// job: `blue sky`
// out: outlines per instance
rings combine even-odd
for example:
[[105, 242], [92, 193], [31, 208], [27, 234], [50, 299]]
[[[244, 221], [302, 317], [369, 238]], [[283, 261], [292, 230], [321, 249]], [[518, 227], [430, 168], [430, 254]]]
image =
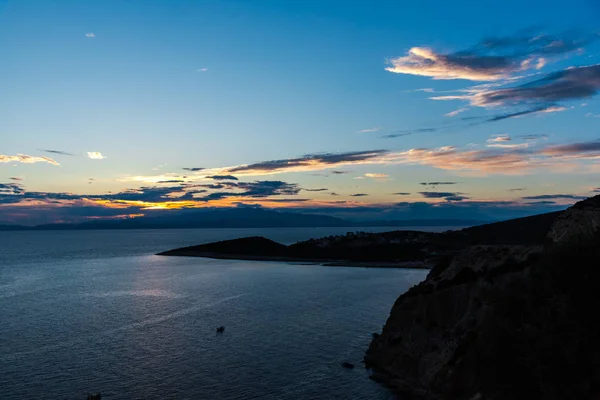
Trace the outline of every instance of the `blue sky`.
[[[600, 105], [596, 96], [600, 88], [600, 4], [593, 0], [572, 1], [561, 7], [542, 1], [502, 1], [492, 8], [488, 2], [458, 1], [159, 1], [0, 1], [0, 75], [0, 221], [10, 223], [68, 221], [147, 214], [159, 209], [256, 204], [268, 207], [350, 213], [365, 206], [377, 211], [397, 209], [398, 204], [426, 204], [446, 210], [487, 209], [492, 219], [502, 207], [525, 214], [554, 209], [595, 193], [600, 171]], [[206, 177], [232, 175], [238, 180]], [[256, 186], [272, 190], [255, 193]], [[205, 168], [193, 172], [181, 168]]]

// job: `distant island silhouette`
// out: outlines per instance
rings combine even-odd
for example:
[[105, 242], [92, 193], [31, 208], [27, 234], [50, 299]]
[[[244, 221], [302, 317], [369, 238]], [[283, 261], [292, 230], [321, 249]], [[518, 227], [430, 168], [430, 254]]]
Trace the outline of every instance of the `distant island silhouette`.
[[343, 266], [421, 268], [431, 268], [444, 259], [453, 256], [466, 247], [482, 243], [491, 244], [521, 244], [538, 245], [542, 244], [546, 233], [560, 212], [554, 212], [528, 217], [471, 227], [459, 230], [440, 233], [403, 230], [381, 233], [348, 232], [346, 235], [332, 236], [304, 241], [287, 246], [262, 237], [249, 237], [180, 248], [158, 253], [162, 256], [185, 256], [227, 259], [319, 263], [331, 266]]
[[460, 227], [477, 225], [492, 221], [458, 218], [432, 219], [379, 220], [355, 221], [319, 214], [278, 211], [261, 208], [216, 208], [196, 210], [172, 211], [167, 214], [158, 216], [148, 216], [133, 218], [96, 220], [79, 223], [57, 223], [32, 226], [10, 225], [0, 225], [0, 231], [33, 230], [88, 230], [111, 229], [179, 229], [202, 228], [277, 228], [300, 227], [347, 227], [388, 226], [393, 227], [416, 226], [435, 226]]

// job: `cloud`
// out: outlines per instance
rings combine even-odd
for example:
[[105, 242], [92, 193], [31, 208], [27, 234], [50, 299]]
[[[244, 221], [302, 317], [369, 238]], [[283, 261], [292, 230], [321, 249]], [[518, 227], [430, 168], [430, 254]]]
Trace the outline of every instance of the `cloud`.
[[252, 197], [264, 197], [276, 195], [296, 195], [299, 193], [300, 189], [297, 184], [288, 183], [280, 181], [256, 181], [254, 182], [247, 182], [239, 183], [235, 186], [245, 191], [241, 195]]
[[0, 196], [5, 195], [12, 195], [10, 196], [19, 195], [23, 193], [24, 193], [24, 189], [22, 188], [20, 184], [10, 183], [0, 183]]
[[492, 143], [505, 142], [511, 141], [511, 137], [508, 135], [496, 135], [498, 136], [494, 136], [487, 140], [488, 143]]
[[314, 192], [318, 192], [330, 190], [326, 188], [308, 189], [305, 189], [307, 188], [303, 189], [305, 191]]
[[378, 179], [383, 179], [388, 178], [388, 174], [382, 173], [365, 173], [364, 176], [369, 178]]
[[232, 175], [214, 175], [210, 176], [206, 176], [206, 178], [207, 178], [215, 180], [238, 180], [238, 178]]
[[437, 181], [436, 181], [432, 182], [421, 182], [418, 184], [425, 186], [431, 186], [448, 185], [454, 185], [458, 183], [458, 182]]
[[181, 169], [184, 170], [194, 172], [204, 170], [207, 168], [199, 167], [186, 167]]
[[208, 70], [208, 68], [200, 68], [195, 71], [199, 72], [207, 72]]
[[444, 170], [469, 171], [474, 171], [488, 173], [508, 174], [521, 173], [525, 170], [530, 167], [529, 161], [527, 155], [518, 150], [493, 149], [479, 150], [460, 150], [451, 146], [446, 146], [433, 149], [422, 148], [412, 149], [398, 154], [397, 157], [398, 162], [403, 163], [427, 165]]
[[551, 111], [557, 111], [550, 106], [559, 101], [589, 98], [597, 94], [600, 89], [600, 64], [590, 66], [572, 67], [549, 74], [542, 78], [535, 81], [514, 87], [480, 92], [466, 98], [470, 100], [472, 105], [482, 106], [541, 104], [537, 112], [542, 111], [542, 106], [549, 107]]
[[8, 179], [15, 181], [22, 181], [23, 179], [19, 177], [11, 177]]
[[427, 128], [423, 128], [408, 130], [399, 130], [383, 136], [381, 136], [381, 138], [388, 139], [402, 137], [411, 135], [415, 133], [428, 133], [435, 132], [443, 128], [433, 128], [429, 127]]
[[158, 184], [173, 183], [182, 183], [186, 181], [182, 180], [174, 179], [172, 180], [164, 180], [155, 182]]
[[507, 77], [511, 73], [522, 69], [520, 64], [512, 62], [509, 58], [505, 57], [491, 56], [480, 56], [476, 57], [437, 53], [433, 49], [424, 47], [414, 47], [409, 50], [407, 55], [402, 57], [393, 58], [388, 62], [392, 65], [386, 68], [387, 71], [402, 74], [406, 74], [417, 75], [446, 80], [455, 79], [464, 79], [478, 81], [485, 81], [502, 79]]
[[546, 195], [542, 195], [522, 197], [523, 200], [553, 200], [560, 199], [579, 200], [583, 200], [587, 198], [589, 196], [583, 196], [568, 194], [544, 194]]
[[412, 193], [406, 192], [398, 192], [394, 193], [391, 194], [395, 195], [400, 195], [402, 196], [409, 195]]
[[530, 173], [536, 170], [550, 170], [569, 173], [594, 172], [593, 165], [584, 161], [600, 159], [600, 140], [595, 141], [549, 146], [538, 148], [526, 148], [522, 145], [503, 147], [495, 147], [483, 149], [461, 149], [451, 146], [436, 148], [417, 148], [398, 153], [389, 154], [390, 163], [427, 165], [439, 169], [453, 171], [472, 171], [481, 174], [491, 174], [516, 175]]
[[86, 33], [85, 36], [89, 38], [94, 38], [96, 37], [95, 33], [89, 32], [90, 33]]
[[74, 154], [64, 151], [57, 150], [41, 149], [39, 150], [49, 153], [57, 154], [61, 155], [74, 156]]
[[466, 107], [462, 107], [464, 108], [460, 108], [445, 114], [445, 116], [449, 117], [453, 117], [459, 114], [468, 110], [470, 108]]
[[417, 192], [425, 198], [430, 199], [443, 199], [447, 201], [461, 201], [469, 198], [461, 195], [463, 194], [461, 193], [445, 192]]
[[56, 166], [60, 165], [58, 162], [48, 157], [40, 156], [32, 156], [21, 154], [15, 156], [11, 156], [5, 155], [0, 154], [0, 163], [18, 162], [21, 163], [33, 163], [44, 162], [49, 163]]
[[88, 158], [98, 160], [105, 159], [106, 157], [99, 152], [87, 152], [87, 154]]
[[493, 37], [487, 38], [471, 49], [452, 53], [441, 53], [427, 47], [412, 47], [405, 56], [393, 58], [389, 61], [390, 66], [386, 67], [386, 71], [402, 74], [418, 75], [440, 80], [463, 79], [474, 81], [494, 81], [506, 79], [517, 72], [533, 68], [541, 68], [549, 61], [547, 56], [565, 54], [579, 49], [595, 39], [597, 35], [582, 38], [564, 35], [563, 36], [520, 34], [507, 37]]
[[507, 113], [499, 115], [494, 116], [486, 120], [485, 122], [494, 122], [506, 119], [512, 118], [516, 118], [532, 114], [547, 113], [560, 112], [566, 110], [566, 107], [551, 105], [544, 105], [516, 112]]
[[[571, 154], [588, 155], [591, 153], [597, 153], [600, 152], [600, 139], [594, 141], [573, 143], [569, 144], [549, 146], [541, 150], [540, 153], [546, 155], [550, 156], [571, 155]], [[595, 154], [591, 155], [596, 156]]]
[[135, 189], [127, 189], [118, 193], [96, 194], [77, 194], [65, 192], [27, 192], [21, 189], [18, 184], [1, 184], [0, 189], [0, 204], [12, 204], [35, 200], [48, 202], [53, 200], [64, 201], [76, 201], [80, 200], [99, 201], [106, 201], [112, 204], [127, 203], [133, 202], [141, 207], [159, 206], [175, 202], [193, 202], [188, 205], [194, 206], [194, 202], [204, 202], [229, 198], [267, 198], [271, 196], [296, 196], [300, 191], [299, 185], [280, 181], [255, 181], [253, 182], [226, 182], [213, 189], [223, 189], [227, 191], [207, 193], [205, 185], [197, 185], [192, 187], [176, 186], [160, 186], [142, 187]]
[[361, 197], [368, 196], [368, 194], [362, 193], [357, 193], [353, 194], [350, 194], [350, 196], [355, 197]]
[[389, 139], [401, 137], [412, 135], [411, 131], [406, 133], [400, 133], [390, 134], [382, 136], [380, 137], [382, 138]]
[[526, 190], [526, 188], [511, 188], [506, 191], [513, 192]]
[[538, 60], [536, 66], [534, 67], [538, 70], [542, 69], [547, 63], [549, 61], [545, 58], [541, 57]]
[[527, 141], [541, 139], [547, 139], [548, 137], [548, 135], [544, 134], [530, 134], [526, 135], [522, 135], [518, 136], [520, 138]]
[[529, 143], [488, 143], [486, 147], [491, 148], [495, 148], [514, 149], [524, 149], [529, 147]]
[[373, 127], [375, 128], [370, 128], [357, 131], [357, 133], [365, 133], [376, 132], [382, 129], [381, 127]]
[[347, 174], [351, 172], [349, 171], [342, 171], [338, 170], [335, 170], [331, 171], [331, 174], [339, 175], [342, 174]]
[[356, 164], [366, 164], [375, 160], [388, 153], [388, 150], [373, 150], [369, 151], [362, 151], [339, 153], [312, 154], [297, 158], [286, 159], [267, 161], [251, 164], [232, 167], [225, 170], [230, 173], [261, 174], [270, 173], [306, 171], [319, 170], [334, 167], [339, 165]]
[[195, 186], [211, 189], [224, 189], [229, 190], [224, 192], [214, 192], [201, 197], [193, 197], [197, 201], [208, 201], [234, 197], [267, 198], [265, 197], [284, 195], [297, 195], [301, 189], [297, 184], [288, 183], [281, 181], [265, 181], [243, 182], [224, 181], [216, 185], [207, 185], [203, 184]]

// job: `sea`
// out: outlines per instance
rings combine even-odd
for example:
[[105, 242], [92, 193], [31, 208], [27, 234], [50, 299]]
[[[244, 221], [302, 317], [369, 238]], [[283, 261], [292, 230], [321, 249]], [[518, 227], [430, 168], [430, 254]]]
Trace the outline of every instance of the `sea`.
[[[287, 244], [311, 238], [346, 233], [349, 228], [277, 228], [271, 229], [101, 230], [93, 231], [40, 231], [0, 232], [0, 399], [86, 399], [87, 393], [101, 393], [103, 400], [126, 399], [394, 399], [386, 389], [369, 379], [361, 360], [374, 332], [380, 332], [397, 297], [426, 276], [425, 270], [340, 267], [287, 263], [156, 256], [158, 252], [179, 247], [247, 236], [263, 236]], [[342, 361], [356, 364], [354, 369], [341, 368]], [[364, 231], [385, 231], [389, 228], [360, 228]], [[412, 228], [424, 230], [447, 230], [443, 227]], [[218, 326], [226, 327], [222, 334], [215, 333]]]

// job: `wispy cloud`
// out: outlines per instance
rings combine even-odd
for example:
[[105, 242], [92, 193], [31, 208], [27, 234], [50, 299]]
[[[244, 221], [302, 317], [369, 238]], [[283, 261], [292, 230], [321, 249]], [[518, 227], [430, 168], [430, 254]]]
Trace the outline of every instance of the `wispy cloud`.
[[373, 127], [375, 128], [370, 128], [357, 131], [357, 133], [365, 133], [376, 132], [382, 129], [381, 127]]
[[438, 131], [438, 130], [442, 128], [436, 128], [426, 127], [428, 128], [423, 128], [408, 130], [401, 130], [395, 131], [383, 136], [380, 137], [382, 138], [386, 138], [388, 139], [402, 137], [411, 135], [415, 133], [429, 133]]
[[597, 94], [600, 90], [600, 64], [590, 66], [572, 67], [549, 74], [542, 78], [531, 82], [512, 87], [490, 90], [483, 88], [464, 95], [437, 96], [429, 98], [435, 100], [461, 100], [468, 101], [472, 106], [485, 107], [511, 106], [525, 108], [517, 111], [492, 117], [487, 121], [495, 121], [522, 116], [529, 114], [558, 112], [566, 109], [565, 107], [555, 104], [560, 101], [589, 98]]
[[412, 47], [405, 56], [393, 58], [389, 61], [390, 66], [385, 69], [393, 73], [418, 75], [442, 80], [455, 79], [462, 79], [474, 81], [494, 81], [507, 79], [517, 72], [534, 68], [539, 69], [549, 62], [548, 56], [565, 54], [575, 51], [596, 39], [597, 35], [593, 35], [585, 37], [575, 37], [571, 35], [563, 35], [559, 36], [547, 35], [520, 34], [515, 36], [505, 37], [494, 37], [486, 38], [473, 48], [457, 52], [447, 53], [438, 52], [428, 47]]
[[87, 152], [87, 154], [88, 158], [97, 160], [101, 160], [107, 158], [99, 152]]
[[511, 73], [522, 69], [521, 65], [513, 62], [509, 59], [502, 57], [483, 56], [477, 57], [473, 57], [439, 53], [430, 48], [424, 47], [414, 47], [409, 50], [407, 55], [402, 57], [393, 58], [388, 62], [392, 65], [386, 68], [387, 71], [402, 74], [407, 74], [424, 76], [436, 79], [464, 79], [478, 81], [485, 81], [502, 79], [507, 77]]
[[397, 192], [395, 193], [391, 193], [394, 195], [399, 195], [404, 196], [412, 194], [409, 192]]
[[494, 142], [486, 144], [486, 147], [491, 148], [495, 148], [514, 149], [524, 149], [529, 147], [530, 143], [527, 142], [523, 143], [518, 143], [498, 142]]
[[582, 157], [600, 157], [600, 139], [594, 141], [573, 143], [569, 144], [549, 146], [541, 150], [540, 153], [545, 155], [554, 156], [568, 155], [572, 155], [576, 154]]
[[498, 135], [490, 137], [487, 141], [489, 143], [498, 143], [507, 142], [512, 140], [510, 136], [508, 135]]
[[404, 133], [394, 133], [381, 136], [381, 138], [389, 139], [401, 137], [412, 135], [412, 132], [408, 132]]
[[364, 176], [368, 178], [377, 179], [385, 179], [389, 177], [389, 175], [384, 173], [365, 173]]
[[42, 162], [49, 163], [56, 166], [60, 165], [58, 162], [48, 157], [40, 156], [31, 156], [22, 154], [18, 154], [14, 156], [4, 155], [0, 155], [0, 163], [18, 162], [21, 163], [35, 163]]
[[38, 149], [41, 151], [49, 153], [61, 155], [74, 156], [74, 155], [75, 154], [64, 151], [58, 150], [42, 149]]
[[474, 104], [479, 105], [514, 105], [532, 103], [539, 103], [548, 104], [563, 100], [567, 100], [588, 98], [597, 94], [600, 89], [600, 64], [595, 65], [578, 67], [571, 67], [558, 72], [549, 74], [542, 78], [532, 82], [511, 88], [493, 90], [476, 94], [473, 100]]
[[208, 70], [208, 68], [200, 68], [195, 71], [199, 72], [207, 72]]
[[564, 111], [568, 108], [554, 105], [544, 105], [520, 111], [508, 113], [497, 115], [487, 119], [486, 122], [493, 122], [512, 118], [516, 118], [528, 115], [534, 114], [547, 113], [551, 113]]
[[6, 184], [2, 183], [0, 183], [0, 196], [15, 196], [20, 195], [25, 192], [24, 191], [20, 184], [10, 183]]
[[458, 184], [458, 182], [440, 181], [435, 181], [431, 182], [421, 182], [418, 184], [425, 186], [430, 186], [449, 185], [454, 185]]
[[[396, 152], [381, 150], [318, 154], [294, 158], [260, 162], [252, 164], [206, 169], [202, 170], [203, 176], [182, 177], [177, 174], [165, 174], [153, 176], [124, 177], [121, 181], [130, 181], [152, 183], [164, 180], [181, 179], [187, 182], [205, 178], [205, 176], [214, 176], [235, 174], [236, 177], [261, 176], [293, 172], [315, 172], [342, 166], [392, 165], [409, 164], [424, 165], [443, 170], [469, 172], [480, 174], [497, 174], [510, 175], [528, 173], [537, 169], [546, 168], [556, 171], [571, 172], [584, 167], [591, 172], [591, 166], [582, 164], [585, 160], [600, 159], [600, 141], [595, 141], [536, 147], [536, 142], [512, 143], [507, 137], [493, 138], [483, 147], [468, 145], [463, 148], [448, 146], [436, 148], [415, 148], [404, 151]], [[353, 177], [353, 179], [378, 178], [383, 179], [383, 175], [363, 175]], [[348, 171], [330, 169], [329, 174], [344, 174]], [[542, 136], [531, 134], [531, 139]]]
[[199, 167], [185, 167], [181, 169], [184, 170], [192, 172], [195, 172], [204, 170], [207, 168]]
[[233, 180], [237, 181], [238, 179], [238, 178], [232, 175], [213, 175], [211, 176], [206, 176], [206, 178], [216, 180]]
[[523, 135], [517, 136], [520, 138], [524, 140], [531, 141], [540, 139], [544, 139], [544, 140], [548, 138], [548, 135], [544, 134], [526, 134], [528, 135]]
[[544, 194], [546, 195], [542, 195], [530, 196], [522, 197], [523, 200], [553, 200], [560, 199], [579, 200], [583, 200], [587, 198], [588, 196], [575, 195], [569, 194]]
[[312, 154], [297, 158], [286, 159], [267, 161], [257, 163], [238, 166], [225, 169], [228, 173], [240, 173], [248, 175], [253, 174], [264, 174], [286, 172], [312, 171], [325, 169], [343, 165], [366, 164], [371, 163], [389, 152], [386, 150], [372, 150], [370, 151], [363, 151], [339, 153]]
[[462, 150], [452, 146], [448, 146], [431, 149], [424, 148], [414, 149], [399, 153], [394, 153], [389, 156], [394, 162], [426, 165], [436, 168], [453, 171], [474, 171], [486, 174], [522, 174], [531, 172], [537, 169], [547, 169], [564, 172], [574, 172], [585, 165], [579, 163], [588, 160], [600, 160], [600, 140], [542, 147], [537, 149], [525, 148], [521, 144], [517, 148], [511, 147], [489, 148], [481, 150], [466, 149]]
[[354, 194], [350, 194], [351, 197], [363, 197], [368, 196], [368, 194], [362, 193], [356, 193]]
[[89, 38], [94, 38], [96, 37], [95, 33], [91, 32], [87, 33], [84, 35]]
[[419, 194], [425, 198], [430, 199], [443, 199], [447, 201], [461, 201], [469, 198], [458, 192], [419, 192]]
[[23, 179], [19, 177], [11, 177], [8, 179], [15, 181], [22, 181]]
[[470, 108], [466, 107], [462, 107], [464, 108], [460, 108], [453, 111], [445, 114], [445, 116], [449, 117], [453, 117], [459, 114], [468, 110]]

